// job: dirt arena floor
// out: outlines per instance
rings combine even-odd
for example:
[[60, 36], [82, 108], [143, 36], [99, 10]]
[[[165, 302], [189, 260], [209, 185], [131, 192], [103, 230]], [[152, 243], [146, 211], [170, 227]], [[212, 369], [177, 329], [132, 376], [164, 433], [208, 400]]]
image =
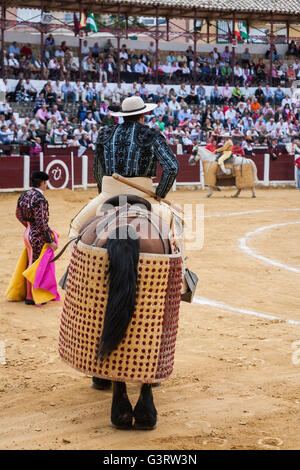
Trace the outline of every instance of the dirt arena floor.
[[[168, 195], [175, 203], [203, 203], [205, 209], [203, 249], [188, 252], [190, 268], [198, 274], [199, 280], [195, 302], [191, 305], [182, 303], [174, 372], [169, 380], [153, 391], [158, 412], [158, 425], [154, 431], [120, 431], [110, 427], [111, 392], [92, 390], [91, 379], [73, 370], [59, 360], [57, 344], [62, 301], [39, 307], [7, 302], [4, 295], [7, 284], [23, 245], [23, 228], [14, 216], [17, 194], [0, 194], [2, 229], [0, 248], [1, 265], [0, 336], [3, 363], [3, 342], [6, 350], [6, 364], [0, 364], [0, 449], [294, 449], [300, 449], [300, 282], [300, 192], [293, 189], [258, 189], [256, 199], [251, 199], [248, 192], [242, 192], [240, 199], [230, 199], [234, 191], [229, 189], [213, 195], [212, 199], [206, 199], [203, 191], [178, 191]], [[50, 204], [50, 226], [60, 234], [61, 245], [66, 241], [69, 221], [97, 190], [85, 191], [48, 191], [46, 195]], [[57, 263], [57, 278], [64, 273], [68, 259], [67, 252]], [[134, 404], [138, 396], [138, 385], [129, 385], [129, 395]]]

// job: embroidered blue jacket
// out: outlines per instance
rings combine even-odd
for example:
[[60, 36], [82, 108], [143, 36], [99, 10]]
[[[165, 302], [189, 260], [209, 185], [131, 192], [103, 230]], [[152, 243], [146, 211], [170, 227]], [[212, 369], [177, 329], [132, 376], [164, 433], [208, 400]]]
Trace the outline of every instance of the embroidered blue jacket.
[[99, 192], [101, 192], [102, 180], [103, 176], [111, 176], [114, 172], [126, 177], [152, 177], [156, 176], [157, 168], [157, 163], [161, 164], [163, 171], [162, 176], [156, 190], [156, 194], [160, 197], [165, 197], [168, 192], [171, 188], [178, 172], [179, 165], [175, 155], [171, 150], [164, 137], [160, 132], [138, 122], [126, 122], [120, 125], [109, 127], [104, 127], [100, 132], [95, 152], [94, 169], [94, 175], [98, 185]]

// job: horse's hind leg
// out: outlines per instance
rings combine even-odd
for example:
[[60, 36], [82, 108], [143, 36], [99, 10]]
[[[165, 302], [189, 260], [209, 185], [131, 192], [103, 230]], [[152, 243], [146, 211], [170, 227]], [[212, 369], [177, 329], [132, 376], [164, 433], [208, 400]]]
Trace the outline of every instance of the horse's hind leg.
[[206, 198], [212, 197], [211, 196], [213, 192], [213, 187], [210, 187], [209, 190], [208, 194], [206, 196]]
[[132, 422], [133, 412], [132, 407], [127, 395], [126, 384], [123, 382], [113, 382], [113, 393], [111, 413], [111, 421], [112, 425], [120, 429], [130, 429], [132, 426]]
[[251, 187], [252, 193], [252, 198], [256, 198], [256, 191], [254, 186], [252, 189]]
[[241, 189], [238, 189], [236, 193], [231, 197], [234, 198], [238, 198], [239, 195], [241, 191]]
[[157, 412], [154, 404], [152, 390], [152, 386], [149, 384], [142, 384], [140, 396], [136, 405], [134, 409], [135, 428], [139, 429], [150, 430], [155, 428], [157, 419]]

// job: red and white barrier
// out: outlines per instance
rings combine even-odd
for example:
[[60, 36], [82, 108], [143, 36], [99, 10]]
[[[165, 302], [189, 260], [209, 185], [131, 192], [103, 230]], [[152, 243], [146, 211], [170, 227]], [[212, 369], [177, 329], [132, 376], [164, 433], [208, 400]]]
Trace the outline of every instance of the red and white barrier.
[[[0, 157], [0, 191], [5, 192], [28, 189], [30, 186], [30, 174], [34, 171], [40, 170], [49, 173], [49, 187], [52, 189], [60, 189], [67, 188], [72, 189], [79, 187], [85, 188], [96, 184], [93, 173], [94, 152], [88, 148], [80, 158], [76, 148], [60, 148], [50, 145], [46, 145], [42, 154], [38, 157], [29, 157], [28, 155], [18, 156], [10, 156]], [[296, 175], [294, 160], [294, 155], [288, 153], [278, 156], [276, 161], [270, 160], [270, 155], [266, 153], [266, 148], [257, 148], [253, 159], [257, 166], [259, 181], [265, 185], [288, 184], [295, 185]], [[202, 165], [199, 161], [194, 167], [188, 164], [191, 149], [188, 147], [188, 153], [177, 154], [177, 158], [180, 166], [180, 170], [173, 188], [175, 190], [177, 185], [200, 185], [204, 190], [204, 178]], [[161, 168], [159, 165], [157, 178], [154, 179], [154, 183], [158, 184], [161, 174]]]

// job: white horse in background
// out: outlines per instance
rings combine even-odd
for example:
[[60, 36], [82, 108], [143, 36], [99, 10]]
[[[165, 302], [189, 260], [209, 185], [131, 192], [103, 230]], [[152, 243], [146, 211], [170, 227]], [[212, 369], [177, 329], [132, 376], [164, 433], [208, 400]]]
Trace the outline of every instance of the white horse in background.
[[[209, 162], [215, 162], [217, 155], [204, 147], [197, 144], [193, 147], [191, 156], [189, 159], [189, 165], [195, 165], [197, 161], [201, 160]], [[257, 168], [253, 160], [241, 156], [233, 155], [230, 157], [230, 161], [226, 161], [225, 163], [231, 163], [235, 166], [247, 164], [251, 164], [253, 170], [254, 180], [254, 184], [257, 183]], [[216, 186], [209, 186], [209, 192], [206, 197], [210, 197], [215, 189], [216, 190], [220, 191], [220, 188]], [[256, 196], [255, 188], [254, 186], [250, 188], [252, 191], [252, 197], [255, 198]], [[236, 193], [231, 197], [237, 198], [239, 195], [242, 189], [238, 189]]]

